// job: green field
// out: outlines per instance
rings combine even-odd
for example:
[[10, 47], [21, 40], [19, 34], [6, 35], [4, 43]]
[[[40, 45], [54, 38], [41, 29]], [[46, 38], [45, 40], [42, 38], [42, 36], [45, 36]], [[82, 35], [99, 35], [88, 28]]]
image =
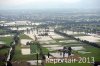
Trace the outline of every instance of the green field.
[[11, 40], [13, 40], [11, 36], [7, 37], [0, 37], [0, 41], [2, 41], [7, 45], [9, 46], [11, 44], [9, 43], [13, 41]]
[[[9, 37], [0, 37], [0, 41], [4, 42], [6, 44], [3, 44], [9, 47], [11, 42], [12, 42], [12, 37], [11, 36]], [[8, 54], [9, 48], [4, 48], [0, 49], [0, 55], [3, 55]]]
[[[69, 38], [65, 37], [68, 39], [53, 39], [58, 43], [51, 44], [54, 45], [59, 45], [57, 44], [68, 47], [70, 46], [74, 46], [72, 47], [77, 46], [82, 46], [86, 49], [84, 50], [80, 50], [83, 51], [89, 52], [91, 53], [81, 54], [83, 53], [78, 53], [78, 51], [75, 51], [75, 50], [71, 52], [75, 54], [75, 55], [79, 55], [81, 57], [87, 57], [85, 58], [90, 57], [88, 58], [94, 57], [94, 61], [97, 62], [99, 61], [100, 63], [100, 48], [97, 48], [83, 43], [75, 40], [75, 41], [76, 42], [67, 42], [69, 40], [74, 40], [74, 39]], [[93, 64], [91, 63], [57, 63], [55, 64], [51, 63], [47, 63], [46, 66], [93, 66]], [[58, 42], [60, 41], [64, 41], [62, 40], [67, 41], [65, 42]]]
[[28, 36], [24, 34], [20, 34], [20, 39], [33, 39]]
[[[91, 53], [83, 54], [77, 52], [79, 51], [73, 51], [73, 53], [80, 56], [81, 57], [94, 57], [95, 59], [95, 61], [99, 61], [100, 63], [100, 48], [97, 48], [83, 43], [75, 40], [75, 42], [67, 42], [70, 40], [74, 40], [70, 38], [65, 37], [67, 38], [63, 39], [52, 39], [57, 42], [56, 43], [52, 43], [52, 41], [50, 41], [50, 45], [58, 45], [59, 43], [59, 45], [68, 47], [71, 46], [82, 46], [86, 49], [82, 51], [92, 52]], [[21, 48], [22, 48], [20, 43], [17, 45], [16, 46], [15, 53], [13, 58], [12, 61], [25, 61], [38, 59], [36, 57], [36, 53], [39, 52], [40, 52], [39, 47], [38, 48], [37, 44], [33, 44], [35, 43], [31, 44], [30, 48], [31, 46], [31, 54], [29, 55], [22, 55], [21, 52]], [[92, 66], [91, 62], [90, 64], [88, 63], [57, 63], [55, 64], [51, 63], [47, 63], [46, 66]], [[12, 40], [12, 37], [4, 37], [0, 40], [6, 43], [6, 45], [9, 45]], [[48, 54], [46, 53], [50, 52], [47, 48], [43, 47], [40, 45], [40, 47], [41, 47], [44, 54]], [[20, 37], [20, 39], [31, 39], [31, 38], [25, 35], [26, 34], [21, 34]], [[8, 49], [2, 49], [1, 51], [0, 49], [0, 54], [4, 54], [3, 55], [7, 53], [8, 53]], [[64, 42], [58, 42], [60, 41], [66, 41]], [[39, 54], [39, 59], [41, 59], [40, 56]], [[57, 51], [53, 51], [51, 52], [55, 52]]]
[[83, 64], [77, 63], [60, 63], [52, 64], [54, 63], [49, 63], [45, 65], [48, 66], [92, 66], [92, 64], [88, 64], [84, 63]]
[[16, 46], [15, 53], [13, 58], [12, 61], [26, 61], [36, 59], [36, 54], [26, 55], [22, 55], [21, 53], [21, 49], [20, 44]]
[[[33, 53], [29, 55], [22, 55], [21, 50], [22, 46], [21, 48], [21, 44], [18, 44], [16, 47], [14, 56], [12, 60], [13, 61], [25, 61], [32, 60], [36, 59], [36, 54], [33, 54]], [[21, 33], [20, 38], [21, 39], [32, 39], [24, 34], [22, 35]], [[33, 46], [32, 47], [33, 49]]]
[[[68, 42], [66, 41], [72, 40], [74, 39], [68, 38], [66, 36], [66, 39], [55, 39], [53, 40], [57, 42], [55, 43], [53, 43], [50, 41], [51, 42], [50, 45], [59, 45], [57, 44], [64, 46], [68, 46], [66, 47], [71, 46], [82, 46], [86, 49], [82, 51], [92, 52], [91, 53], [83, 54], [77, 52], [79, 51], [73, 51], [73, 53], [80, 56], [81, 57], [94, 57], [95, 59], [95, 61], [100, 61], [100, 55], [99, 57], [100, 53], [100, 48], [95, 48], [97, 47], [90, 46], [81, 42], [75, 40], [75, 42]], [[25, 61], [29, 60], [36, 59], [36, 54], [33, 53], [39, 52], [39, 47], [38, 49], [37, 45], [32, 44], [31, 47], [32, 54], [30, 55], [22, 55], [21, 53], [21, 49], [20, 44], [16, 46], [16, 51], [14, 52], [16, 52], [14, 56], [13, 61], [17, 61], [15, 60], [20, 61]], [[51, 63], [47, 63], [46, 66], [92, 66], [92, 64], [90, 63], [57, 63], [55, 64]], [[48, 54], [46, 53], [50, 52], [47, 48], [43, 47], [42, 46], [42, 50], [44, 54]], [[27, 39], [25, 38], [30, 39], [32, 38], [28, 38], [30, 37], [24, 35], [20, 35], [21, 40], [22, 39]], [[67, 42], [60, 42], [58, 41], [63, 41], [63, 40]], [[55, 50], [54, 52], [56, 52]]]

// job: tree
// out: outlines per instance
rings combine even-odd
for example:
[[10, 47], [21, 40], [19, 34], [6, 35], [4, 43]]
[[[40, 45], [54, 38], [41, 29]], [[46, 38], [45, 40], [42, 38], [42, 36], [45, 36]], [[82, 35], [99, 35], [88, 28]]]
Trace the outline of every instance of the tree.
[[18, 44], [19, 43], [19, 39], [18, 35], [15, 35], [13, 39], [14, 39], [15, 44]]
[[72, 51], [72, 48], [70, 47], [68, 47], [68, 56], [70, 56]]
[[37, 66], [38, 66], [38, 53], [36, 54], [37, 60]]
[[63, 50], [63, 57], [65, 57], [65, 53], [67, 52], [67, 49], [64, 45]]

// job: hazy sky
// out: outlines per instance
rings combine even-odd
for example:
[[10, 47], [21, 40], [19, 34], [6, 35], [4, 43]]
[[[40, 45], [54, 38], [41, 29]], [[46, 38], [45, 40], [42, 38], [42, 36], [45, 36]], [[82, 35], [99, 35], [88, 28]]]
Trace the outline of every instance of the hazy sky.
[[61, 8], [65, 8], [63, 9], [70, 8], [99, 8], [100, 4], [99, 6], [100, 0], [0, 0], [0, 9], [54, 9], [59, 8], [57, 9]]

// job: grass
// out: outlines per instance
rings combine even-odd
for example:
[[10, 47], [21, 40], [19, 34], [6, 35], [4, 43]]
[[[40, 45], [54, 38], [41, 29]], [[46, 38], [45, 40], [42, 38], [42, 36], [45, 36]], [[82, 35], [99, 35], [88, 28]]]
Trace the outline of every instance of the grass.
[[26, 61], [36, 59], [36, 54], [24, 55], [22, 55], [21, 50], [20, 44], [19, 43], [16, 47], [14, 56], [12, 60], [13, 61]]
[[[21, 50], [21, 44], [18, 44], [16, 47], [14, 56], [12, 60], [13, 61], [26, 61], [36, 59], [36, 54], [24, 55], [22, 55]], [[22, 35], [21, 33], [20, 38], [21, 39], [32, 39], [24, 34]], [[33, 47], [33, 46], [32, 45], [32, 47]], [[40, 57], [39, 56], [39, 58], [40, 58]]]
[[[31, 52], [33, 53], [40, 52], [40, 49], [37, 44], [31, 44], [30, 48], [31, 46]], [[44, 54], [47, 54], [49, 51], [47, 48], [43, 47], [40, 45], [40, 47], [41, 47]]]
[[12, 42], [12, 37], [10, 36], [8, 37], [2, 37], [1, 36], [0, 41], [4, 41], [3, 42], [7, 44], [5, 45], [10, 45], [11, 40]]
[[35, 54], [34, 53], [40, 52], [39, 48], [38, 48], [37, 44], [32, 44], [30, 45], [31, 53]]
[[7, 32], [5, 31], [7, 30], [0, 29], [0, 33], [2, 33], [2, 34]]
[[82, 63], [57, 63], [55, 64], [51, 63], [47, 63], [46, 66], [91, 66], [91, 64], [84, 63], [80, 64]]
[[[21, 44], [17, 44], [19, 45], [16, 45], [15, 53], [13, 59], [11, 60], [16, 61], [21, 61], [32, 60], [34, 56], [35, 55], [22, 55], [21, 50]], [[20, 34], [20, 39], [32, 39], [24, 34]]]
[[28, 36], [24, 34], [20, 34], [20, 39], [33, 39]]
[[67, 37], [61, 39], [60, 38], [58, 39], [54, 39], [54, 40], [59, 41], [67, 40], [71, 40], [71, 38]]
[[[1, 36], [0, 41], [3, 41], [7, 47], [8, 46], [9, 46], [12, 40], [12, 39], [11, 35], [10, 37], [2, 37]], [[0, 55], [4, 55], [9, 53], [8, 52], [9, 48], [3, 48], [5, 49], [0, 49]]]
[[44, 54], [48, 54], [46, 53], [50, 52], [47, 48], [43, 47], [42, 46], [42, 50]]
[[89, 36], [86, 34], [73, 34], [73, 36]]
[[4, 49], [0, 49], [0, 55], [3, 55], [8, 54], [8, 48]]
[[0, 61], [0, 66], [5, 66], [5, 62]]
[[94, 57], [95, 59], [95, 61], [99, 61], [100, 63], [100, 48], [98, 48], [91, 46], [85, 46], [86, 50], [90, 52], [91, 52], [91, 53], [83, 55], [82, 56], [90, 57]]

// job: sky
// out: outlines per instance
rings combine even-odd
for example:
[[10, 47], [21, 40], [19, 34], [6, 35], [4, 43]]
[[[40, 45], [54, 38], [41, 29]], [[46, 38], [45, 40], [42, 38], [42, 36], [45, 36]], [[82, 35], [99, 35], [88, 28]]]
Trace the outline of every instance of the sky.
[[99, 4], [100, 0], [0, 0], [0, 9], [61, 9], [65, 8], [63, 9], [72, 8], [77, 8], [81, 9], [84, 8], [82, 9], [86, 8], [88, 9], [89, 8], [100, 8], [99, 6], [100, 6]]

